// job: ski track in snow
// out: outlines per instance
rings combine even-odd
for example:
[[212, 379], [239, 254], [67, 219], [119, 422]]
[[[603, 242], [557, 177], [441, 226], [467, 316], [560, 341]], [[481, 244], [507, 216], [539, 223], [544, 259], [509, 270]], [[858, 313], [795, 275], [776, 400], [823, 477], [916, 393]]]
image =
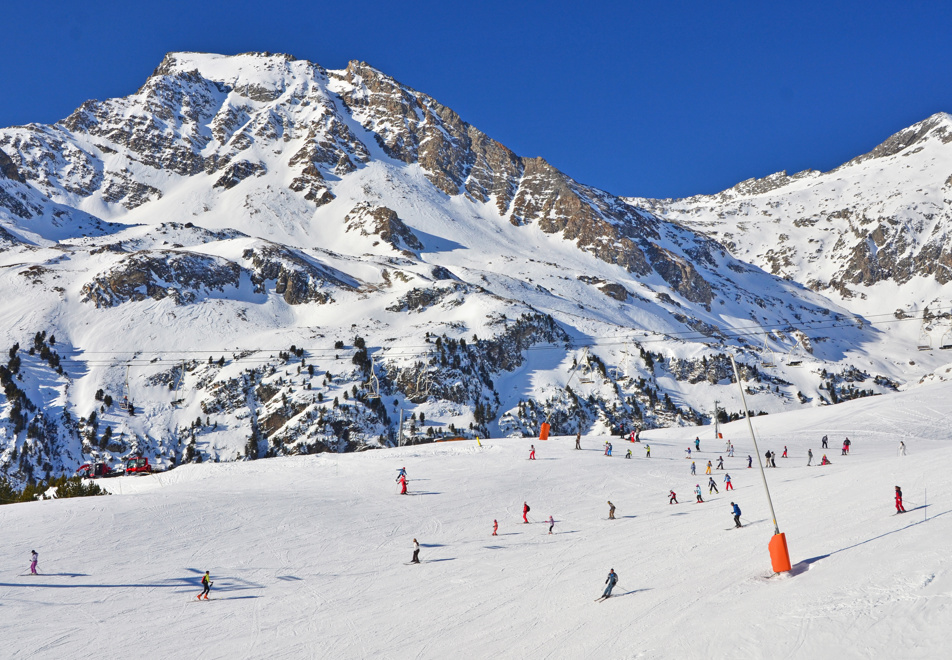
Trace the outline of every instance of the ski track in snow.
[[[5, 551], [0, 556], [0, 635], [12, 658], [186, 657], [215, 658], [498, 658], [943, 657], [952, 606], [952, 563], [944, 546], [952, 531], [952, 489], [939, 469], [952, 458], [951, 432], [939, 416], [952, 389], [942, 384], [888, 397], [754, 419], [761, 451], [788, 446], [791, 455], [766, 472], [781, 530], [786, 532], [794, 571], [773, 576], [766, 547], [773, 529], [757, 469], [746, 469], [746, 455], [754, 453], [744, 421], [721, 427], [738, 451], [724, 462], [736, 485], [695, 505], [691, 490], [707, 478], [690, 476], [683, 448], [701, 432], [700, 466], [720, 455], [723, 441], [710, 438], [710, 426], [643, 432], [653, 451], [618, 440], [611, 459], [600, 450], [604, 437], [583, 437], [583, 451], [575, 451], [573, 438], [484, 440], [482, 450], [468, 443], [437, 444], [368, 452], [187, 466], [152, 477], [125, 477], [100, 481], [114, 496], [0, 506]], [[819, 436], [830, 435], [832, 465], [806, 467], [807, 448], [820, 460]], [[620, 574], [612, 598], [596, 603], [610, 567]], [[205, 569], [213, 576], [212, 602], [196, 602]], [[393, 475], [406, 465], [411, 494], [398, 496]], [[893, 515], [892, 490], [903, 486], [908, 514]], [[32, 548], [39, 551], [42, 576], [23, 575]], [[731, 530], [730, 501], [740, 503], [745, 528]], [[414, 537], [420, 541], [422, 565], [409, 565]], [[854, 441], [850, 457], [838, 455], [846, 434]], [[521, 521], [522, 501], [529, 502], [531, 525]], [[535, 442], [538, 461], [525, 461], [527, 446]], [[900, 438], [910, 447], [908, 457], [895, 455]], [[607, 499], [616, 504], [616, 520], [607, 520]], [[678, 492], [681, 504], [668, 505], [668, 489]], [[548, 516], [556, 518], [554, 534], [548, 535]], [[493, 518], [499, 520], [499, 536], [491, 536]]]

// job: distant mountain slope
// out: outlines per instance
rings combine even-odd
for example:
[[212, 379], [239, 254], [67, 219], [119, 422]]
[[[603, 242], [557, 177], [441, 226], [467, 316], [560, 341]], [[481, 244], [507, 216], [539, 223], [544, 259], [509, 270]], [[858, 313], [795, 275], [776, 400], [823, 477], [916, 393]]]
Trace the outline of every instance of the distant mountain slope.
[[[674, 200], [628, 199], [631, 204], [703, 232], [726, 245], [736, 257], [753, 263], [772, 273], [798, 281], [818, 291], [832, 289], [847, 299], [885, 281], [903, 285], [918, 279], [944, 285], [952, 281], [952, 115], [939, 113], [895, 134], [871, 151], [825, 173], [809, 170], [788, 176], [783, 172], [761, 179], [748, 180], [718, 194]], [[907, 295], [913, 303], [929, 302], [916, 295], [914, 286]]]

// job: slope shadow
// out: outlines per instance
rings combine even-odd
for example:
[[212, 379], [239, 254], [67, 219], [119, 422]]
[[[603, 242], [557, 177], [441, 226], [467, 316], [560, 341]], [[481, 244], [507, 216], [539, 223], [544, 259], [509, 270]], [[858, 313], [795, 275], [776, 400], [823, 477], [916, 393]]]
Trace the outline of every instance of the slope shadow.
[[418, 492], [408, 492], [405, 494], [410, 495], [418, 496], [425, 495], [435, 495], [442, 494], [439, 492], [435, 492], [422, 491]]
[[38, 575], [54, 577], [56, 576], [73, 577], [88, 577], [88, 574], [78, 573], [43, 573], [41, 572], [36, 574]]
[[[903, 527], [895, 529], [845, 547], [833, 551], [827, 554], [801, 561], [794, 565], [789, 573], [795, 576], [807, 571], [811, 565], [834, 554], [853, 549], [865, 544], [908, 529], [917, 525], [925, 523], [932, 519], [951, 513], [952, 509], [935, 515], [931, 519], [921, 520], [911, 523]], [[924, 505], [916, 508], [924, 508], [932, 505]]]
[[442, 558], [438, 559], [430, 559], [424, 560], [426, 564], [427, 563], [432, 563], [439, 562], [452, 561], [456, 559], [457, 558]]

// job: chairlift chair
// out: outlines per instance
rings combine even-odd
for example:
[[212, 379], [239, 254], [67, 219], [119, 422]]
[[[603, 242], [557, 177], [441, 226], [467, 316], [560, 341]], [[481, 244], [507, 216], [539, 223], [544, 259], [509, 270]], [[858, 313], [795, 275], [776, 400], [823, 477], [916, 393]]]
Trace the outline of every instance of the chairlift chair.
[[948, 350], [952, 349], [952, 327], [950, 327], [942, 336], [940, 340], [939, 347], [940, 350]]
[[[921, 330], [917, 346], [918, 350], [923, 351], [928, 351], [933, 349], [931, 334], [927, 325], [923, 324]], [[945, 335], [943, 335], [943, 344], [945, 339]]]
[[376, 374], [375, 364], [375, 360], [371, 360], [371, 370], [369, 382], [371, 390], [366, 396], [367, 399], [380, 399], [380, 387], [379, 380]]
[[768, 341], [769, 333], [765, 333], [764, 342], [760, 351], [761, 359], [761, 363], [764, 368], [772, 368], [776, 367], [775, 353], [768, 347]]

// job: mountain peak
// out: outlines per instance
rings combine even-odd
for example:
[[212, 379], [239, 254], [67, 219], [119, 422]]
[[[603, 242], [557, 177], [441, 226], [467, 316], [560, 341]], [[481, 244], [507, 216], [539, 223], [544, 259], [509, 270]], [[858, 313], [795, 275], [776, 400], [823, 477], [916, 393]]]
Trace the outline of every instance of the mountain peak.
[[943, 145], [952, 142], [952, 115], [944, 112], [939, 112], [892, 135], [868, 153], [858, 156], [844, 165], [845, 166], [858, 164], [872, 159], [889, 157], [915, 146], [920, 148], [926, 142], [932, 139], [938, 139]]

